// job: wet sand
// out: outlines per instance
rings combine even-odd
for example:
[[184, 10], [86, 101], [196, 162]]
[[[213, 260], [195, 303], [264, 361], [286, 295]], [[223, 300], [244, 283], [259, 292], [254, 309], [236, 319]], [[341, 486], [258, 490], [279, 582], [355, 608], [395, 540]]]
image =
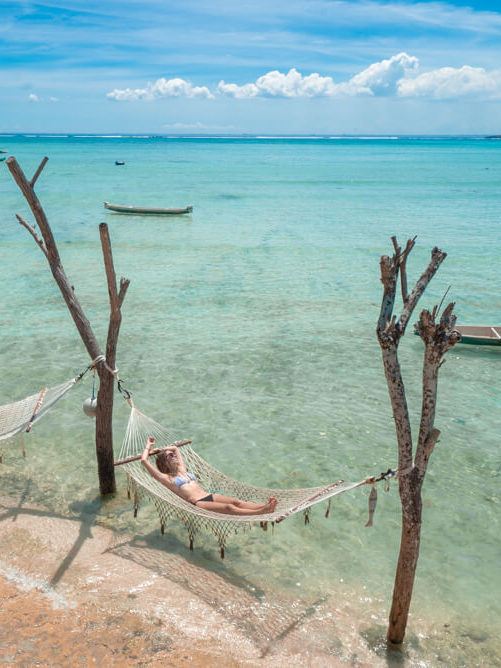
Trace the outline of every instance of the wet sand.
[[[3, 602], [0, 614], [0, 664], [10, 666], [158, 666], [302, 666], [306, 665], [327, 666], [347, 665], [332, 653], [332, 648], [317, 644], [315, 627], [324, 625], [327, 613], [322, 601], [306, 607], [298, 601], [254, 596], [224, 574], [209, 572], [193, 560], [170, 551], [168, 541], [161, 550], [153, 538], [121, 535], [95, 524], [55, 516], [41, 507], [22, 505], [11, 499], [0, 498], [0, 595]], [[355, 663], [361, 666], [375, 665], [372, 659]]]
[[317, 600], [270, 588], [260, 592], [232, 571], [231, 560], [209, 570], [201, 548], [191, 553], [172, 536], [153, 534], [130, 536], [96, 524], [92, 518], [69, 519], [44, 508], [24, 502], [22, 493], [19, 498], [0, 498], [0, 666], [45, 666], [66, 668], [76, 666], [168, 666], [219, 667], [256, 666], [269, 668], [353, 666], [359, 668], [449, 666], [501, 666], [497, 634], [440, 614], [441, 624], [413, 615], [402, 651], [388, 652], [385, 642], [387, 601], [374, 600], [367, 592], [348, 590], [330, 591]]
[[230, 667], [237, 665], [235, 661], [207, 652], [182, 649], [174, 650], [174, 644], [165, 632], [156, 625], [149, 624], [138, 615], [131, 613], [122, 614], [115, 624], [95, 606], [81, 606], [71, 610], [54, 608], [44, 595], [36, 591], [25, 592], [6, 580], [0, 578], [0, 598], [2, 605], [0, 612], [0, 664], [10, 666], [125, 666], [130, 665], [153, 666], [192, 666], [196, 668], [213, 664]]

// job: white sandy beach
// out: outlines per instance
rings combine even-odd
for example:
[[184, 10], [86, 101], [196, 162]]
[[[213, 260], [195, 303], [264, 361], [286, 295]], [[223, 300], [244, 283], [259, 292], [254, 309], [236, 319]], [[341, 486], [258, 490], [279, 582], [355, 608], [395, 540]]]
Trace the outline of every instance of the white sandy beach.
[[[0, 661], [5, 665], [73, 666], [78, 665], [187, 665], [220, 666], [347, 665], [318, 639], [325, 634], [326, 622], [349, 643], [355, 633], [347, 606], [332, 608], [332, 601], [322, 601], [306, 609], [297, 602], [280, 600], [267, 595], [257, 598], [221, 575], [209, 572], [191, 563], [188, 550], [185, 558], [153, 547], [130, 536], [118, 536], [108, 529], [54, 516], [43, 509], [2, 498], [0, 517], [0, 563], [2, 607], [0, 614]], [[357, 666], [380, 665], [376, 657], [367, 650], [363, 657], [358, 646], [352, 656]], [[336, 651], [341, 655], [350, 648], [338, 646]]]
[[39, 666], [56, 667], [104, 665], [109, 666], [266, 666], [373, 667], [399, 665], [409, 668], [443, 666], [498, 666], [495, 642], [488, 634], [449, 617], [440, 624], [412, 614], [403, 650], [387, 651], [385, 641], [387, 602], [374, 599], [369, 593], [340, 587], [313, 601], [301, 594], [295, 597], [270, 589], [258, 591], [233, 573], [230, 556], [216, 572], [203, 567], [204, 560], [187, 550], [183, 552], [177, 540], [156, 533], [139, 536], [120, 534], [90, 521], [65, 518], [40, 506], [25, 503], [22, 496], [0, 498], [0, 664], [7, 666]]

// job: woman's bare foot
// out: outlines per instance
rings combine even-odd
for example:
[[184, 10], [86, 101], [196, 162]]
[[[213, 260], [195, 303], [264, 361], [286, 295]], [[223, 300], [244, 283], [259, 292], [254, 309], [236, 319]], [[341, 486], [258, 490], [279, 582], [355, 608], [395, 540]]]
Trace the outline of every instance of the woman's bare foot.
[[262, 512], [266, 514], [271, 513], [273, 513], [276, 507], [277, 503], [277, 499], [274, 497], [270, 497], [267, 504], [264, 505]]

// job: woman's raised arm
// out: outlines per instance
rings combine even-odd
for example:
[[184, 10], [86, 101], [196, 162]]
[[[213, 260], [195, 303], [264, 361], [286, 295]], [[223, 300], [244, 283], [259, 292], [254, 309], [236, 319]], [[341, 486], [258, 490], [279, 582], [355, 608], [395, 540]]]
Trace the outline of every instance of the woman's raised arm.
[[169, 476], [160, 472], [157, 468], [150, 463], [149, 458], [150, 451], [155, 443], [155, 438], [152, 436], [148, 436], [146, 443], [145, 448], [141, 456], [141, 461], [143, 465], [148, 471], [152, 477], [166, 486], [172, 488], [172, 484]]

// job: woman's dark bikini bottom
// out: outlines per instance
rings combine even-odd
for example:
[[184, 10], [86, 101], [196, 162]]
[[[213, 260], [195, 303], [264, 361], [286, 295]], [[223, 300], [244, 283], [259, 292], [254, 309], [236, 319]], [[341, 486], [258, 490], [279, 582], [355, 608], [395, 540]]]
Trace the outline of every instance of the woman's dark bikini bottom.
[[213, 494], [210, 494], [198, 500], [195, 503], [195, 505], [200, 502], [205, 501], [211, 502], [214, 501]]

